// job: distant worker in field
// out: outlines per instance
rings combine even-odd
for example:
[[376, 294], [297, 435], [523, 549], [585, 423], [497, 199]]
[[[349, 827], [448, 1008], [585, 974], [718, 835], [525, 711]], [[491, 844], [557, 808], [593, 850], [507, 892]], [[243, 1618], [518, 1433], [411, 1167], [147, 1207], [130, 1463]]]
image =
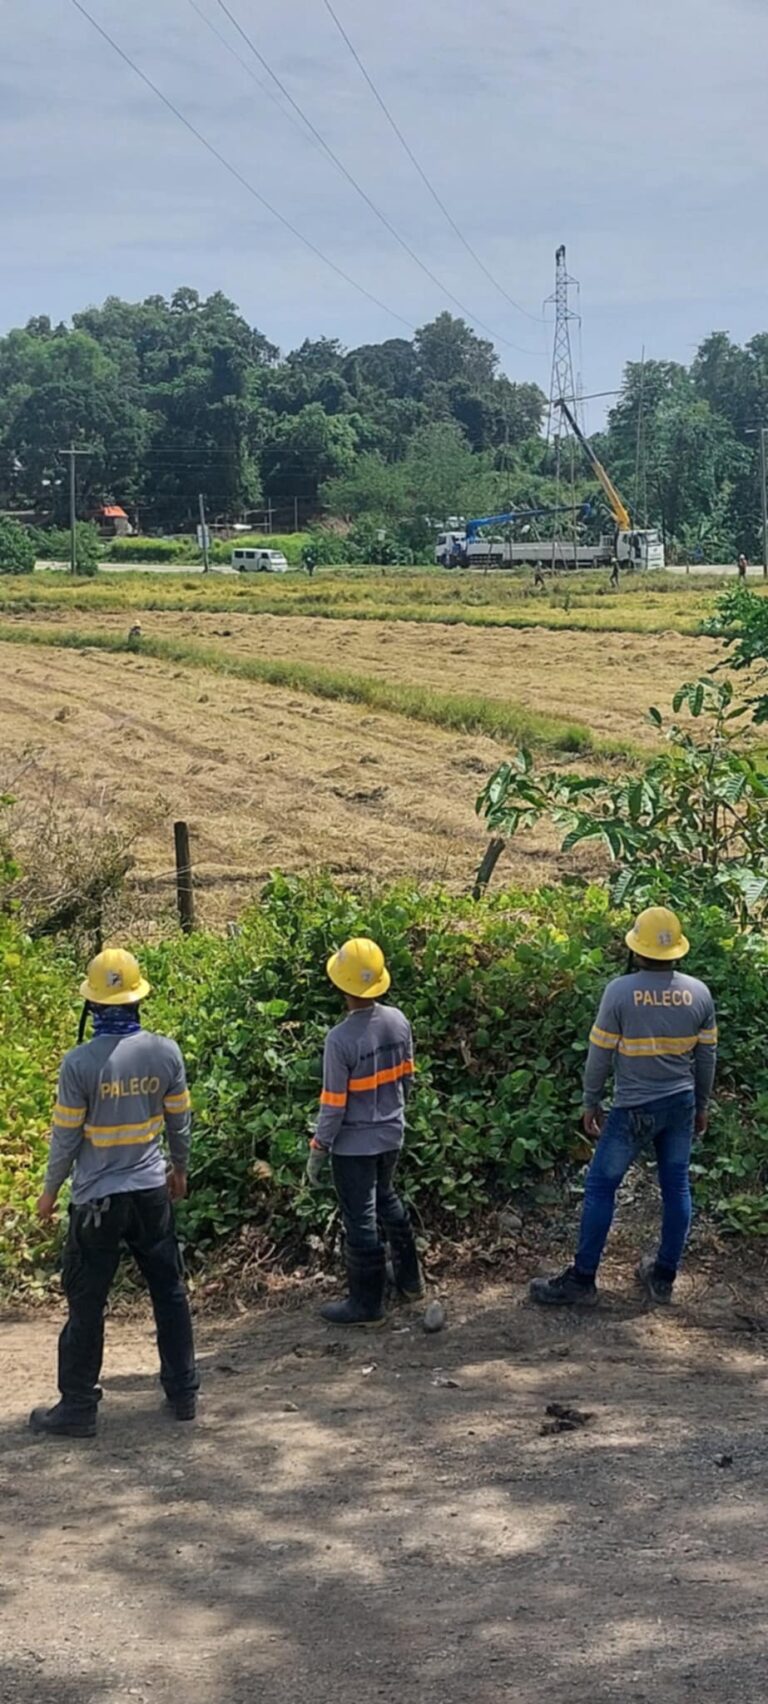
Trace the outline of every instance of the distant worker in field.
[[[584, 1130], [598, 1141], [586, 1182], [579, 1243], [574, 1263], [557, 1277], [534, 1279], [529, 1289], [533, 1301], [546, 1305], [593, 1306], [598, 1300], [595, 1278], [612, 1221], [616, 1191], [643, 1146], [653, 1143], [663, 1203], [663, 1222], [659, 1253], [643, 1256], [635, 1274], [654, 1303], [669, 1304], [692, 1218], [689, 1167], [693, 1135], [706, 1133], [716, 1066], [717, 1029], [713, 999], [705, 984], [675, 968], [690, 949], [676, 914], [665, 907], [652, 907], [640, 915], [626, 938], [632, 957], [632, 971], [607, 985], [592, 1032], [584, 1076]], [[602, 1096], [611, 1067], [614, 1073], [614, 1099], [607, 1118], [602, 1110]]]
[[609, 583], [613, 589], [618, 590], [620, 583], [620, 572], [618, 558], [613, 558]]
[[136, 620], [131, 627], [128, 635], [129, 645], [134, 648], [139, 646], [142, 636], [142, 629], [141, 622]]
[[303, 564], [307, 573], [310, 578], [313, 576], [317, 562], [317, 555], [315, 550], [311, 547], [307, 547], [303, 554]]
[[306, 1175], [313, 1186], [320, 1186], [328, 1157], [343, 1219], [348, 1298], [321, 1308], [322, 1316], [332, 1324], [368, 1327], [383, 1324], [387, 1253], [378, 1226], [389, 1241], [396, 1289], [404, 1300], [417, 1301], [425, 1292], [410, 1218], [395, 1188], [394, 1179], [404, 1135], [405, 1111], [414, 1078], [413, 1043], [409, 1021], [396, 1006], [380, 1004], [391, 983], [381, 947], [368, 938], [351, 939], [327, 961], [327, 975], [344, 997], [349, 1014], [328, 1033], [325, 1044], [320, 1111], [310, 1149]]
[[545, 590], [545, 580], [543, 570], [541, 563], [537, 563], [535, 567], [534, 578], [533, 584], [535, 588], [539, 587]]
[[[190, 1132], [190, 1103], [183, 1058], [175, 1041], [142, 1029], [138, 1009], [150, 990], [135, 958], [122, 948], [108, 948], [92, 960], [80, 991], [93, 1024], [93, 1039], [67, 1052], [60, 1070], [48, 1167], [37, 1209], [40, 1219], [51, 1220], [62, 1184], [72, 1172], [72, 1194], [61, 1278], [70, 1313], [59, 1340], [58, 1380], [61, 1399], [52, 1409], [36, 1408], [29, 1419], [33, 1431], [61, 1438], [95, 1436], [104, 1333], [104, 1310], [125, 1242], [147, 1281], [155, 1317], [163, 1387], [173, 1415], [181, 1422], [194, 1419], [198, 1384], [191, 1317], [174, 1225], [173, 1202], [186, 1197]], [[168, 1173], [160, 1139], [164, 1128], [170, 1153]]]
[[748, 561], [745, 554], [739, 554], [737, 566], [738, 570], [738, 576], [740, 580], [746, 579], [748, 566]]

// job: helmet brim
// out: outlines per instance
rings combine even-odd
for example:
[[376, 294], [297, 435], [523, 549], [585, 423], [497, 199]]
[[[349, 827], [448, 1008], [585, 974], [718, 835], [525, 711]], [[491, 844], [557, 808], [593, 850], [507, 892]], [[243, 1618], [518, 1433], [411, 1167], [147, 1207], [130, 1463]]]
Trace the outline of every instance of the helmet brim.
[[112, 995], [106, 995], [101, 991], [94, 988], [86, 978], [81, 985], [79, 990], [81, 998], [93, 1004], [104, 1006], [120, 1006], [137, 1004], [149, 995], [152, 986], [143, 977], [135, 988], [130, 990], [122, 990]]
[[364, 991], [354, 984], [354, 979], [344, 965], [339, 963], [340, 954], [336, 953], [329, 958], [326, 965], [327, 974], [332, 983], [341, 991], [355, 998], [375, 1000], [388, 991], [391, 985], [391, 977], [389, 971], [385, 968], [380, 978], [374, 983], [366, 987]]
[[690, 949], [690, 943], [684, 935], [680, 939], [674, 946], [664, 949], [655, 946], [652, 950], [646, 950], [639, 946], [633, 931], [631, 929], [625, 937], [625, 943], [631, 952], [637, 956], [645, 957], [663, 962], [674, 962], [681, 959], [687, 955]]

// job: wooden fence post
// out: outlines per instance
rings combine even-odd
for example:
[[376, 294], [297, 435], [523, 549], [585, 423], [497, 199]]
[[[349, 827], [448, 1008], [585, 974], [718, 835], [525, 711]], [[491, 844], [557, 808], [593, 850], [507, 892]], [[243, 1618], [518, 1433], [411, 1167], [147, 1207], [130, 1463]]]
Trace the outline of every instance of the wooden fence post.
[[188, 826], [185, 821], [175, 821], [174, 826], [177, 901], [180, 925], [183, 933], [190, 933], [194, 928], [195, 924], [193, 883]]

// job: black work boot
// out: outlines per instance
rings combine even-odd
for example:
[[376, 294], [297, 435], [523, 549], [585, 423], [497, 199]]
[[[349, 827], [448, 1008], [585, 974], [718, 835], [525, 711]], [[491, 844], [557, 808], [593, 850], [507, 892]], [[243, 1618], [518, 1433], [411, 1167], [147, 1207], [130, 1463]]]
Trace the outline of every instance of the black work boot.
[[588, 1308], [597, 1305], [598, 1295], [593, 1276], [579, 1273], [574, 1266], [570, 1266], [558, 1275], [548, 1278], [535, 1278], [529, 1285], [529, 1295], [531, 1300], [545, 1306], [578, 1307]]
[[371, 1329], [381, 1327], [385, 1322], [383, 1303], [386, 1279], [385, 1248], [381, 1245], [374, 1249], [347, 1249], [346, 1261], [349, 1295], [345, 1300], [327, 1304], [321, 1309], [321, 1317], [331, 1324], [357, 1326]]
[[636, 1278], [645, 1290], [650, 1300], [658, 1305], [669, 1306], [672, 1300], [674, 1279], [666, 1272], [659, 1273], [655, 1255], [651, 1253], [642, 1257], [636, 1269]]
[[399, 1297], [406, 1302], [416, 1302], [424, 1298], [425, 1290], [414, 1234], [410, 1223], [404, 1222], [401, 1226], [391, 1227], [388, 1232], [392, 1261], [394, 1284]]
[[194, 1391], [178, 1397], [173, 1397], [166, 1394], [167, 1406], [177, 1421], [192, 1421], [196, 1418], [197, 1410], [197, 1396]]
[[63, 1400], [49, 1409], [42, 1407], [35, 1408], [30, 1415], [29, 1423], [31, 1430], [37, 1434], [63, 1438], [92, 1438], [96, 1436], [97, 1426], [96, 1409], [74, 1408]]

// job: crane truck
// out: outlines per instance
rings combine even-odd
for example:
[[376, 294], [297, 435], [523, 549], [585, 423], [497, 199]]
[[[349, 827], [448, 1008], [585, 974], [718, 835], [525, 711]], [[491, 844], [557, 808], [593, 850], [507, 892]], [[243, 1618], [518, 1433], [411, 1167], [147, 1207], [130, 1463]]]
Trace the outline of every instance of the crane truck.
[[[604, 536], [596, 543], [576, 543], [564, 538], [537, 539], [530, 536], [518, 539], [481, 536], [487, 528], [517, 525], [548, 514], [564, 516], [563, 506], [523, 509], [469, 520], [463, 530], [444, 530], [438, 536], [435, 549], [435, 562], [447, 568], [479, 566], [550, 565], [566, 569], [604, 566], [616, 561], [625, 569], [663, 569], [665, 565], [664, 546], [657, 529], [637, 529], [621, 496], [578, 425], [566, 402], [561, 399], [557, 405], [562, 411], [606, 497], [614, 523], [614, 536]], [[580, 521], [588, 520], [593, 513], [590, 503], [579, 505], [575, 513]]]

